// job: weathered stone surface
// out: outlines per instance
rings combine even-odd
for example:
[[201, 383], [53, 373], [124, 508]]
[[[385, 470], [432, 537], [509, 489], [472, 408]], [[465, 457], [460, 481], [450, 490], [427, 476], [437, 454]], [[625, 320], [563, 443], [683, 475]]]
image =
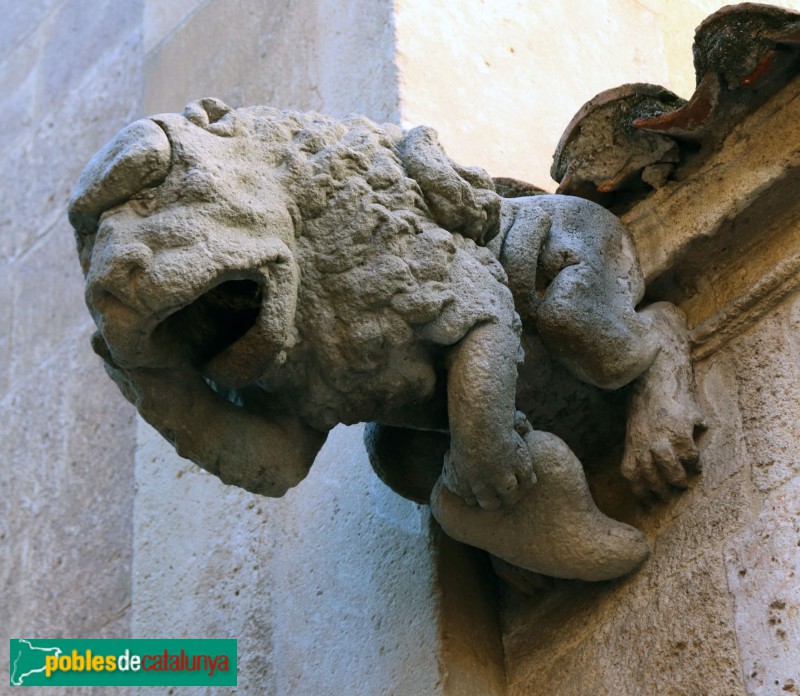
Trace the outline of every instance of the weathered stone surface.
[[743, 470], [749, 471], [747, 464], [747, 451], [742, 430], [742, 416], [740, 412], [738, 399], [728, 397], [737, 393], [736, 370], [728, 350], [703, 362], [695, 368], [699, 399], [709, 427], [702, 437], [703, 452], [702, 477], [696, 482], [707, 491], [713, 491], [734, 475]]
[[[427, 542], [429, 513], [417, 505], [394, 497], [372, 473], [360, 442], [352, 438], [352, 429], [339, 428], [332, 432], [311, 473], [312, 500], [308, 500], [300, 488], [290, 492], [279, 504], [282, 510], [281, 536], [277, 541], [281, 559], [276, 572], [278, 587], [293, 588], [277, 598], [277, 640], [280, 645], [279, 693], [323, 694], [331, 684], [346, 684], [363, 695], [379, 692], [391, 683], [398, 693], [442, 693], [439, 677], [444, 669], [438, 632], [443, 630], [438, 604], [435, 559]], [[343, 653], [336, 645], [345, 638], [356, 648]], [[336, 562], [320, 567], [317, 560], [330, 554]], [[352, 680], [351, 674], [360, 674], [359, 680]], [[336, 631], [328, 630], [332, 621]]]
[[144, 0], [143, 29], [143, 36], [144, 52], [149, 52], [158, 44], [166, 38], [184, 22], [188, 20], [193, 12], [203, 5], [206, 0], [176, 0], [166, 3], [159, 0]]
[[[5, 447], [11, 461], [30, 462], [45, 465], [53, 460], [52, 454], [63, 451], [66, 434], [59, 429], [60, 415], [64, 412], [63, 405], [65, 384], [59, 380], [38, 383], [35, 376], [29, 376], [25, 383], [27, 390], [18, 389], [5, 396], [0, 414]], [[3, 477], [3, 488], [13, 493], [2, 497], [3, 513], [0, 517], [5, 527], [5, 537], [9, 543], [16, 538], [22, 547], [20, 534], [25, 528], [27, 520], [41, 515], [48, 502], [46, 497], [37, 495], [37, 489], [48, 480], [47, 470], [38, 472], [36, 478], [17, 475], [13, 467], [3, 467], [0, 472]], [[13, 575], [13, 564], [3, 563], [3, 569], [9, 582]], [[55, 368], [56, 359], [51, 359], [49, 366]]]
[[[787, 331], [789, 342], [789, 350], [796, 356], [800, 355], [800, 298], [794, 298], [790, 305]], [[796, 363], [800, 363], [800, 360], [796, 360]]]
[[273, 652], [275, 539], [266, 531], [278, 527], [276, 514], [254, 497], [236, 488], [221, 485], [219, 481], [185, 461], [174, 461], [176, 457], [149, 427], [140, 422], [137, 440], [136, 471], [137, 503], [132, 527], [135, 531], [134, 544], [132, 636], [144, 638], [159, 636], [174, 638], [201, 636], [238, 639], [240, 691], [247, 694], [278, 694], [275, 685], [276, 661]]
[[31, 0], [30, 2], [20, 3], [12, 3], [5, 7], [4, 20], [0, 27], [0, 61], [4, 61], [22, 46], [28, 46], [31, 42], [31, 36], [50, 10], [58, 4], [58, 0]]
[[[703, 491], [702, 478], [693, 478], [692, 487], [669, 505], [642, 510], [636, 520], [655, 541], [652, 556], [637, 573], [613, 584], [597, 585], [558, 582], [526, 599], [513, 595], [504, 613], [504, 636], [511, 693], [615, 694], [670, 693], [692, 695], [696, 693], [743, 694], [731, 602], [721, 567], [724, 545], [751, 522], [761, 502], [743, 471], [709, 493]], [[571, 675], [567, 683], [562, 682], [564, 673]]]
[[0, 61], [0, 108], [3, 114], [3, 127], [0, 131], [0, 154], [4, 152], [18, 137], [31, 127], [34, 120], [36, 98], [36, 66], [40, 51], [39, 41], [37, 37], [31, 40], [30, 39], [4, 60]]
[[[77, 170], [71, 155], [74, 147], [88, 154], [135, 114], [140, 76], [136, 28], [125, 19], [136, 2], [123, 5], [32, 0], [24, 3], [6, 3], [1, 24], [0, 73], [3, 127], [0, 137], [0, 178], [2, 182], [0, 312], [0, 439], [4, 446], [4, 464], [0, 469], [0, 485], [4, 492], [0, 508], [0, 637], [6, 646], [10, 637], [124, 637], [130, 635], [130, 590], [133, 482], [133, 409], [120, 407], [118, 396], [109, 404], [101, 362], [86, 354], [88, 324], [82, 315], [83, 293], [73, 274], [62, 267], [61, 258], [75, 247], [62, 216]], [[79, 16], [90, 9], [103, 11], [93, 17], [94, 33], [85, 33], [90, 18]], [[0, 649], [0, 670], [8, 674], [8, 651]], [[89, 689], [52, 689], [54, 694], [89, 693]]]
[[758, 509], [759, 499], [747, 477], [741, 475], [730, 479], [712, 493], [704, 493], [699, 480], [696, 488], [685, 496], [690, 499], [682, 502], [682, 513], [673, 519], [659, 520], [655, 530], [657, 534], [656, 551], [647, 569], [657, 577], [674, 575], [682, 568], [691, 566], [719, 553], [723, 543], [740, 530], [752, 519]]
[[551, 175], [559, 184], [558, 193], [582, 196], [599, 202], [622, 187], [634, 189], [648, 189], [641, 182], [659, 188], [669, 176], [679, 160], [679, 147], [671, 138], [637, 129], [632, 125], [642, 116], [672, 110], [686, 102], [670, 91], [652, 84], [629, 84], [603, 92], [585, 104], [574, 117], [564, 132], [554, 154]]
[[[171, 636], [196, 635], [237, 638], [242, 661], [239, 691], [250, 694], [320, 694], [346, 685], [349, 694], [380, 694], [388, 683], [399, 693], [440, 694], [434, 560], [425, 541], [429, 516], [421, 507], [392, 495], [372, 474], [355, 429], [337, 428], [320, 454], [305, 491], [291, 491], [280, 501], [268, 501], [220, 482], [177, 456], [154, 430], [142, 424], [136, 481], [141, 496], [136, 515], [133, 635], [144, 637], [163, 634], [167, 625]], [[195, 587], [204, 601], [198, 605]]]
[[[58, 103], [73, 89], [84, 83], [86, 74], [97, 71], [98, 64], [102, 64], [106, 55], [116, 53], [119, 45], [124, 45], [133, 31], [139, 34], [143, 9], [143, 0], [131, 0], [120, 5], [113, 0], [65, 0], [43, 23], [42, 53], [40, 59], [37, 84], [37, 98], [39, 103], [51, 105]], [[140, 34], [137, 38], [137, 45], [141, 48]], [[69, 55], [69, 60], [65, 60], [65, 55]]]
[[3, 335], [0, 339], [0, 394], [0, 398], [5, 395], [9, 378], [9, 366], [11, 359], [11, 343], [8, 335]]
[[[5, 329], [0, 335], [0, 401], [6, 396], [8, 386], [11, 375], [10, 367], [12, 359], [12, 350], [11, 333], [13, 329], [14, 301], [15, 290], [10, 282], [0, 283], [0, 323]], [[4, 260], [0, 260], [0, 272], [3, 278], [10, 280], [13, 272], [11, 264]]]
[[737, 640], [747, 692], [757, 696], [785, 693], [797, 693], [800, 688], [800, 543], [800, 479], [795, 478], [771, 492], [764, 500], [762, 511], [754, 522], [733, 538], [726, 547], [725, 556], [729, 588], [734, 600]]
[[520, 614], [514, 622], [526, 635], [506, 633], [507, 671], [510, 695], [551, 694], [558, 696], [635, 696], [654, 693], [682, 695], [744, 696], [729, 598], [726, 590], [724, 574], [719, 558], [704, 559], [681, 569], [677, 573], [652, 575], [646, 569], [627, 581], [599, 589], [590, 589], [577, 583], [557, 588], [537, 601], [537, 608]]
[[[732, 130], [723, 147], [710, 151], [702, 166], [693, 176], [670, 182], [638, 204], [622, 217], [636, 242], [645, 277], [649, 282], [685, 263], [693, 267], [692, 260], [703, 270], [696, 251], [704, 246], [711, 252], [717, 250], [712, 238], [727, 239], [731, 222], [753, 207], [757, 207], [762, 195], [778, 188], [784, 180], [793, 181], [800, 156], [800, 149], [787, 142], [785, 134], [793, 130], [800, 101], [800, 77], [795, 77], [780, 94], [763, 107], [747, 117]], [[775, 200], [769, 206], [770, 196], [765, 199], [770, 216], [780, 212]], [[703, 306], [706, 311], [714, 308], [716, 299], [710, 298]], [[783, 243], [796, 245], [796, 240], [788, 239]], [[696, 195], [698, 189], [705, 191], [701, 198]], [[763, 224], [763, 215], [758, 218], [758, 224]]]
[[[0, 513], [4, 562], [0, 566], [0, 612], [3, 616], [3, 638], [26, 636], [121, 637], [129, 632], [132, 498], [128, 494], [132, 487], [132, 410], [120, 407], [118, 398], [108, 404], [108, 390], [96, 385], [100, 364], [86, 355], [86, 332], [61, 346], [56, 356], [33, 371], [5, 399], [0, 408], [7, 460], [18, 465], [2, 467], [3, 508]], [[87, 447], [86, 430], [94, 427], [93, 441], [104, 444], [104, 457], [99, 457], [93, 447]], [[85, 422], [100, 410], [106, 415], [102, 424]], [[57, 377], [64, 369], [74, 377], [68, 382]]]
[[437, 598], [439, 658], [441, 693], [447, 696], [506, 696], [506, 683], [502, 639], [497, 608], [498, 582], [493, 570], [494, 563], [487, 553], [452, 540], [433, 526], [433, 535], [437, 575], [436, 580]]
[[736, 366], [739, 407], [742, 417], [742, 427], [754, 483], [760, 491], [769, 491], [800, 475], [800, 460], [797, 455], [797, 444], [800, 440], [800, 368], [792, 345], [790, 319], [792, 309], [800, 300], [794, 299], [736, 341], [732, 351]]
[[[56, 353], [65, 341], [74, 340], [76, 331], [88, 326], [85, 317], [82, 285], [79, 278], [62, 264], [63, 256], [73, 254], [74, 243], [67, 226], [58, 221], [38, 242], [35, 246], [13, 264], [10, 269], [13, 289], [13, 322], [9, 322], [11, 346], [27, 346], [27, 350], [14, 350], [10, 369], [16, 380], [23, 379], [38, 365]], [[38, 296], [45, 277], [52, 292], [45, 299]]]

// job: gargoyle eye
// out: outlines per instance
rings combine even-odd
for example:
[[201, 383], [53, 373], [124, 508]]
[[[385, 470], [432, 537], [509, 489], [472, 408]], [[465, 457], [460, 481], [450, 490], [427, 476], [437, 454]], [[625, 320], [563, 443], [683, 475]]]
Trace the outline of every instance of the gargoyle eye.
[[81, 238], [95, 234], [101, 215], [105, 212], [125, 202], [143, 189], [157, 185], [165, 180], [171, 166], [171, 145], [163, 129], [151, 119], [142, 119], [131, 124], [121, 131], [95, 155], [85, 168], [69, 203], [69, 221]]

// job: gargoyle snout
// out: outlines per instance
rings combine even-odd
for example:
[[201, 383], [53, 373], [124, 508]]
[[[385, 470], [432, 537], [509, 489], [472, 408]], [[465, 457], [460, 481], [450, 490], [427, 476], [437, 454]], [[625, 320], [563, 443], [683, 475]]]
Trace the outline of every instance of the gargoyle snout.
[[86, 279], [86, 300], [90, 307], [94, 307], [101, 311], [103, 303], [111, 298], [139, 312], [147, 311], [141, 298], [137, 296], [137, 287], [142, 276], [150, 269], [153, 258], [152, 252], [145, 244], [138, 242], [132, 242], [116, 246], [101, 258], [93, 261]]
[[117, 362], [122, 366], [138, 366], [150, 363], [154, 357], [148, 339], [155, 321], [154, 314], [143, 292], [143, 286], [147, 285], [146, 278], [152, 267], [153, 253], [144, 243], [132, 241], [127, 243], [114, 245], [104, 250], [102, 254], [95, 254], [86, 279], [85, 299], [95, 321]]

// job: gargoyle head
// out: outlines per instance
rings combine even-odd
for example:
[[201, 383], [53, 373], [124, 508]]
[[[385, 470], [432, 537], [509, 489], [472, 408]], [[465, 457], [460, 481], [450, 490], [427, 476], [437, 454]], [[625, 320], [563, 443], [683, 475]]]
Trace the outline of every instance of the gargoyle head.
[[445, 155], [432, 128], [418, 127], [406, 133], [392, 124], [379, 125], [356, 115], [342, 120], [257, 106], [234, 110], [212, 98], [191, 102], [181, 114], [155, 115], [127, 126], [91, 160], [84, 171], [68, 208], [86, 281], [86, 300], [98, 328], [92, 343], [124, 395], [181, 454], [228, 482], [265, 495], [281, 495], [305, 476], [325, 433], [338, 423], [374, 419], [432, 399], [437, 387], [439, 354], [430, 346], [454, 344], [493, 307], [474, 301], [470, 276], [455, 260], [472, 259], [470, 268], [492, 287], [502, 287], [502, 270], [490, 251], [479, 247], [499, 232], [501, 201], [485, 171], [458, 166]]
[[137, 121], [124, 129], [92, 159], [83, 172], [69, 206], [70, 221], [75, 229], [81, 263], [86, 279], [86, 301], [103, 338], [94, 345], [121, 369], [148, 367], [159, 368], [188, 364], [220, 383], [233, 388], [251, 382], [281, 353], [292, 325], [296, 305], [298, 273], [294, 258], [294, 206], [274, 177], [275, 167], [264, 167], [265, 150], [254, 146], [252, 138], [240, 137], [239, 115], [217, 99], [206, 99], [189, 104], [182, 114], [167, 114]]

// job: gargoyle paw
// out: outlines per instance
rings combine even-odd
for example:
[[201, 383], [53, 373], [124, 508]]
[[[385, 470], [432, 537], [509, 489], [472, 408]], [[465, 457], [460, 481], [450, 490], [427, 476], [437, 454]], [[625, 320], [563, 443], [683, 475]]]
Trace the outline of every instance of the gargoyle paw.
[[495, 510], [503, 506], [510, 507], [516, 504], [530, 485], [536, 481], [530, 454], [522, 435], [530, 430], [530, 426], [523, 417], [515, 419], [515, 429], [505, 447], [498, 454], [477, 456], [474, 452], [465, 457], [453, 446], [445, 455], [442, 479], [447, 488], [460, 497], [470, 506], [479, 505], [482, 509]]
[[699, 431], [705, 429], [706, 425], [694, 395], [694, 380], [688, 342], [685, 317], [679, 309], [667, 302], [658, 302], [644, 309], [643, 314], [651, 319], [653, 332], [658, 336], [660, 348], [653, 362], [648, 369], [632, 386], [628, 417], [625, 452], [622, 465], [622, 474], [630, 482], [633, 492], [641, 498], [652, 492], [663, 499], [669, 496], [672, 489], [685, 489], [688, 485], [687, 467], [699, 465], [699, 452], [696, 440]]
[[662, 392], [659, 396], [650, 391], [649, 398], [640, 393], [634, 393], [630, 410], [625, 452], [621, 469], [623, 476], [628, 480], [635, 495], [643, 498], [651, 491], [664, 500], [670, 495], [672, 488], [684, 489], [688, 487], [688, 467], [699, 468], [699, 452], [696, 437], [707, 426], [691, 392], [687, 391], [677, 396]]

